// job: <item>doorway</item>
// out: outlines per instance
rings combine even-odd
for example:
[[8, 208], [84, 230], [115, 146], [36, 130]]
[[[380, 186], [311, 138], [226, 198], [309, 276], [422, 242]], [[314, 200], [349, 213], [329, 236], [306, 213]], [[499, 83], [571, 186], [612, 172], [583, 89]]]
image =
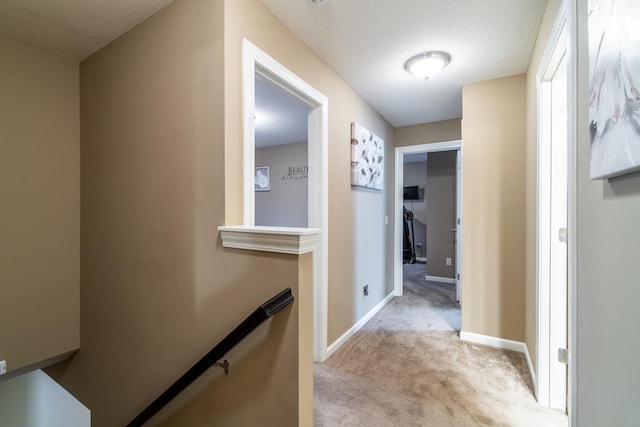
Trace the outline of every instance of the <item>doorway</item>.
[[[327, 346], [328, 266], [328, 103], [328, 98], [279, 63], [246, 39], [243, 39], [243, 64], [242, 71], [243, 93], [243, 225], [251, 227], [256, 226], [256, 121], [256, 80], [267, 83], [295, 98], [295, 102], [302, 105], [306, 112], [307, 142], [306, 146], [307, 152], [307, 208], [306, 227], [320, 229], [320, 238], [313, 255], [313, 273], [314, 361], [324, 361], [328, 356]], [[295, 174], [304, 174], [304, 170], [295, 170]], [[275, 179], [268, 170], [270, 179]], [[266, 168], [262, 173], [267, 173]], [[303, 217], [300, 224], [304, 223]]]
[[403, 205], [402, 209], [403, 223], [403, 265], [402, 270], [403, 299], [418, 307], [423, 307], [419, 312], [429, 320], [424, 323], [424, 331], [455, 331], [459, 333], [461, 329], [461, 307], [459, 303], [459, 294], [456, 289], [457, 245], [456, 241], [458, 161], [459, 150], [447, 150], [404, 154], [403, 159]]
[[455, 285], [456, 261], [456, 179], [457, 172], [456, 168], [457, 150], [408, 154], [404, 156], [403, 209], [403, 261], [405, 269], [410, 264], [422, 265], [424, 272], [423, 278], [430, 281]]
[[[461, 216], [462, 200], [462, 140], [444, 142], [402, 147], [396, 147], [395, 182], [395, 210], [396, 214], [394, 248], [394, 294], [400, 297], [403, 293], [403, 269], [405, 225], [403, 211], [405, 205], [404, 194], [404, 164], [405, 156], [410, 156], [422, 153], [426, 153], [428, 159], [429, 153], [455, 152], [456, 185], [455, 198], [456, 216], [454, 220], [454, 227], [449, 227], [445, 232], [453, 233], [451, 237], [455, 247], [455, 261], [454, 275], [450, 282], [456, 284], [456, 298], [462, 306], [462, 278], [460, 273], [462, 264], [461, 250], [462, 236], [462, 220]], [[448, 262], [446, 257], [441, 260], [445, 267]], [[423, 253], [427, 255], [427, 247], [422, 246]], [[420, 189], [418, 184], [418, 197], [420, 197]], [[424, 198], [424, 187], [422, 193]], [[430, 257], [426, 256], [428, 262]], [[425, 236], [425, 245], [427, 241]], [[435, 258], [432, 262], [436, 262]]]
[[541, 405], [567, 411], [568, 345], [568, 287], [569, 251], [567, 233], [569, 217], [569, 158], [568, 111], [569, 107], [568, 84], [568, 58], [566, 21], [562, 12], [555, 28], [555, 36], [549, 39], [553, 42], [548, 49], [538, 74], [539, 115], [538, 120], [538, 178], [537, 249], [538, 355], [537, 398]]

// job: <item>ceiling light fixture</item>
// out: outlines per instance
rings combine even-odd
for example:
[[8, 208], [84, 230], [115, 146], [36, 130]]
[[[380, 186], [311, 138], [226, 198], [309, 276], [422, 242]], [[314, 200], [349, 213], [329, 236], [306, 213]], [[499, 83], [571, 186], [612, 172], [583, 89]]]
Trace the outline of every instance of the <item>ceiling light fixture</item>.
[[449, 64], [451, 58], [447, 53], [439, 51], [432, 51], [428, 52], [424, 52], [414, 56], [407, 61], [404, 68], [410, 73], [421, 79], [428, 80], [440, 72], [443, 68]]

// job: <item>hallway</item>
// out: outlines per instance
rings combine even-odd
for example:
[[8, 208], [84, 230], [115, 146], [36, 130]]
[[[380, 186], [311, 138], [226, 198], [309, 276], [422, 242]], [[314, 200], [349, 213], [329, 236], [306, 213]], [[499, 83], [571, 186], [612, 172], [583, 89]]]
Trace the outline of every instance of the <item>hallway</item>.
[[390, 302], [389, 306], [394, 308], [384, 315], [386, 330], [393, 330], [400, 326], [402, 330], [427, 331], [454, 331], [459, 332], [461, 327], [461, 311], [460, 306], [455, 299], [456, 293], [455, 284], [449, 284], [424, 280], [427, 273], [426, 264], [421, 262], [417, 262], [413, 264], [407, 263], [403, 264], [403, 283], [404, 295]]
[[489, 425], [567, 427], [567, 417], [560, 412], [539, 407], [533, 396], [526, 364], [521, 354], [463, 342], [457, 337], [460, 326], [460, 311], [455, 299], [455, 288], [451, 285], [423, 281], [420, 264], [405, 264], [404, 296], [393, 299], [353, 337], [324, 363], [316, 363], [314, 370], [314, 423], [315, 427], [352, 426], [466, 426]]

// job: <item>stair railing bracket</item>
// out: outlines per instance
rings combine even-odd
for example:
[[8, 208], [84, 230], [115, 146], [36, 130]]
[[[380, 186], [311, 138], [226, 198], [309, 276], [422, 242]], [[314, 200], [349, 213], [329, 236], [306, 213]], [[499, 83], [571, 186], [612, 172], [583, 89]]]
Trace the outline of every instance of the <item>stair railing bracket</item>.
[[223, 369], [225, 373], [225, 375], [228, 375], [229, 373], [229, 368], [230, 364], [228, 360], [224, 359], [225, 360], [219, 360], [214, 363], [215, 368], [216, 367], [219, 367]]

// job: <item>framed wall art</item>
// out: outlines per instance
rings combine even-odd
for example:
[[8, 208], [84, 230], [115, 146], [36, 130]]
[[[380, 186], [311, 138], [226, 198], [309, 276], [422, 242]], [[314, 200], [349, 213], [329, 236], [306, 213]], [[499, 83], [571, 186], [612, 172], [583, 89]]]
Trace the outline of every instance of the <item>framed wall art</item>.
[[589, 117], [591, 153], [590, 168], [590, 179], [603, 179], [634, 172], [640, 170], [640, 0], [588, 0], [589, 74]]
[[258, 192], [270, 191], [270, 167], [256, 167], [255, 170], [254, 181], [255, 187], [255, 191]]
[[369, 188], [378, 190], [382, 190], [384, 181], [384, 141], [363, 126], [356, 122], [351, 123], [351, 185]]

